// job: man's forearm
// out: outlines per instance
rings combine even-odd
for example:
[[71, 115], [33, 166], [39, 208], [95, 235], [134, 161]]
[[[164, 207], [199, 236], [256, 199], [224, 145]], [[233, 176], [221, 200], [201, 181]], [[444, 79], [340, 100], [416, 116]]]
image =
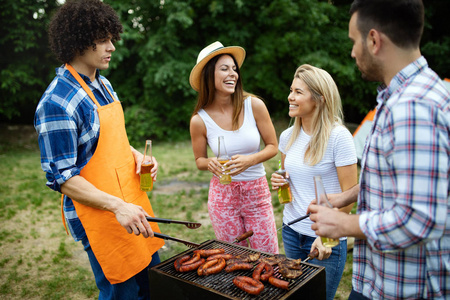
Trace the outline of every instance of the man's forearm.
[[61, 187], [61, 192], [69, 197], [74, 200], [84, 205], [103, 210], [109, 211], [114, 213], [123, 202], [123, 200], [106, 193], [98, 189], [84, 178], [78, 175], [71, 178], [64, 183]]
[[356, 202], [357, 202], [360, 186], [361, 185], [357, 184], [351, 188], [340, 194], [339, 198], [337, 199], [338, 201], [335, 206], [339, 208], [341, 208], [352, 204]]
[[359, 215], [343, 215], [344, 219], [342, 221], [342, 234], [339, 236], [348, 236], [357, 238], [362, 239], [366, 239], [366, 237], [360, 228], [359, 223]]

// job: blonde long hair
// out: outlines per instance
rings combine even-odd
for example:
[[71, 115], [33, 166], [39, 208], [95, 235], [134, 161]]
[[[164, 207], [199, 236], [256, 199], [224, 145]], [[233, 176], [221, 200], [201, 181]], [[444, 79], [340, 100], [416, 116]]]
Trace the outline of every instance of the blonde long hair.
[[[329, 73], [322, 69], [306, 64], [297, 68], [294, 77], [300, 79], [305, 83], [312, 95], [312, 99], [316, 104], [314, 113], [312, 126], [313, 130], [312, 136], [305, 153], [304, 161], [310, 165], [315, 165], [321, 161], [325, 153], [332, 130], [335, 126], [343, 125], [343, 116], [341, 100], [337, 86]], [[289, 149], [297, 138], [300, 133], [302, 125], [302, 121], [300, 117], [295, 117], [292, 134], [287, 144], [285, 151]]]

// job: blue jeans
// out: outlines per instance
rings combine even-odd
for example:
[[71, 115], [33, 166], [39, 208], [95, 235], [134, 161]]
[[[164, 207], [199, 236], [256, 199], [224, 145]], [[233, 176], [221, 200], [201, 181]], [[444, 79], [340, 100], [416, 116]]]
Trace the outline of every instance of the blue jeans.
[[[326, 295], [328, 300], [332, 300], [333, 299], [341, 279], [346, 262], [347, 248], [347, 240], [342, 240], [340, 244], [332, 248], [332, 253], [328, 259], [324, 260], [315, 259], [307, 262], [310, 263], [325, 267], [326, 277]], [[312, 244], [316, 238], [300, 234], [292, 229], [288, 225], [282, 229], [282, 235], [286, 257], [293, 259], [300, 259], [304, 260], [310, 252]]]
[[128, 300], [143, 299], [150, 300], [149, 277], [148, 275], [149, 269], [160, 262], [158, 251], [153, 254], [151, 263], [144, 269], [133, 277], [124, 282], [117, 284], [111, 284], [106, 278], [91, 248], [87, 236], [81, 240], [84, 248], [88, 255], [91, 266], [99, 292], [98, 300]]

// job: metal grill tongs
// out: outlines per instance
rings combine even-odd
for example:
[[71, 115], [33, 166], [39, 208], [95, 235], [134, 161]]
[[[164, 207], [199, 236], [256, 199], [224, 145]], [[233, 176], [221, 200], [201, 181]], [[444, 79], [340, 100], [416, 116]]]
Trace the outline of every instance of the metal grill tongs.
[[[146, 217], [147, 221], [149, 222], [153, 222], [171, 224], [171, 223], [184, 225], [190, 229], [196, 229], [200, 227], [201, 223], [194, 222], [182, 221], [168, 219], [152, 217]], [[191, 248], [195, 248], [199, 246], [199, 244], [176, 238], [160, 233], [154, 232], [154, 237], [161, 238], [166, 240], [170, 240], [182, 243], [188, 247]]]
[[282, 229], [287, 226], [289, 226], [293, 224], [303, 220], [309, 217], [310, 215], [310, 213], [309, 213], [305, 215], [285, 224], [276, 230], [278, 231]]
[[154, 237], [159, 238], [161, 238], [165, 240], [171, 240], [177, 242], [183, 243], [185, 245], [190, 248], [196, 248], [200, 246], [200, 244], [198, 244], [184, 240], [176, 238], [160, 233], [154, 232]]
[[[287, 223], [280, 227], [276, 230], [276, 233], [280, 230], [287, 226], [289, 226], [293, 224], [303, 220], [309, 217], [310, 216], [310, 212], [309, 214], [307, 214], [292, 221]], [[264, 242], [263, 244], [267, 244], [266, 243], [271, 237], [270, 235]]]
[[[160, 233], [154, 232], [154, 237], [161, 238], [166, 240], [170, 240], [182, 243], [188, 247], [191, 248], [196, 248], [200, 246], [200, 244], [198, 244], [184, 240], [176, 238]], [[250, 230], [241, 235], [234, 240], [233, 243], [236, 243], [248, 238], [253, 235], [253, 231]]]
[[168, 224], [172, 223], [177, 224], [182, 224], [189, 228], [190, 229], [196, 229], [200, 227], [202, 223], [184, 221], [180, 221], [168, 219], [159, 218], [151, 217], [146, 217], [147, 221], [152, 222], [164, 223]]

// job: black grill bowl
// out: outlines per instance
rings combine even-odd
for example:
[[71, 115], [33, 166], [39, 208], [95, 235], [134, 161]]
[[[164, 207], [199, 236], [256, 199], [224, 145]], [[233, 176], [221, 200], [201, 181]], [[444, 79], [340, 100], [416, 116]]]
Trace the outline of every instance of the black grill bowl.
[[[252, 276], [252, 271], [240, 271], [228, 273], [223, 271], [217, 274], [206, 276], [198, 276], [196, 271], [181, 273], [177, 272], [174, 267], [174, 261], [181, 256], [188, 254], [192, 256], [194, 249], [190, 249], [151, 268], [149, 271], [150, 288], [152, 299], [156, 300], [169, 299], [190, 299], [194, 300], [207, 299], [265, 299], [269, 300], [282, 299], [311, 299], [318, 300], [326, 298], [326, 290], [325, 269], [324, 267], [302, 262], [303, 275], [295, 279], [289, 279], [289, 290], [284, 290], [273, 286], [267, 282], [264, 282], [265, 288], [258, 296], [251, 295], [241, 290], [234, 285], [231, 281], [237, 276]], [[236, 255], [248, 253], [259, 253], [263, 256], [269, 257], [272, 254], [257, 251], [246, 247], [216, 240], [210, 240], [201, 244], [197, 249], [212, 249], [219, 248], [224, 249], [226, 253]], [[275, 277], [286, 280], [278, 272], [278, 267], [274, 265]]]

